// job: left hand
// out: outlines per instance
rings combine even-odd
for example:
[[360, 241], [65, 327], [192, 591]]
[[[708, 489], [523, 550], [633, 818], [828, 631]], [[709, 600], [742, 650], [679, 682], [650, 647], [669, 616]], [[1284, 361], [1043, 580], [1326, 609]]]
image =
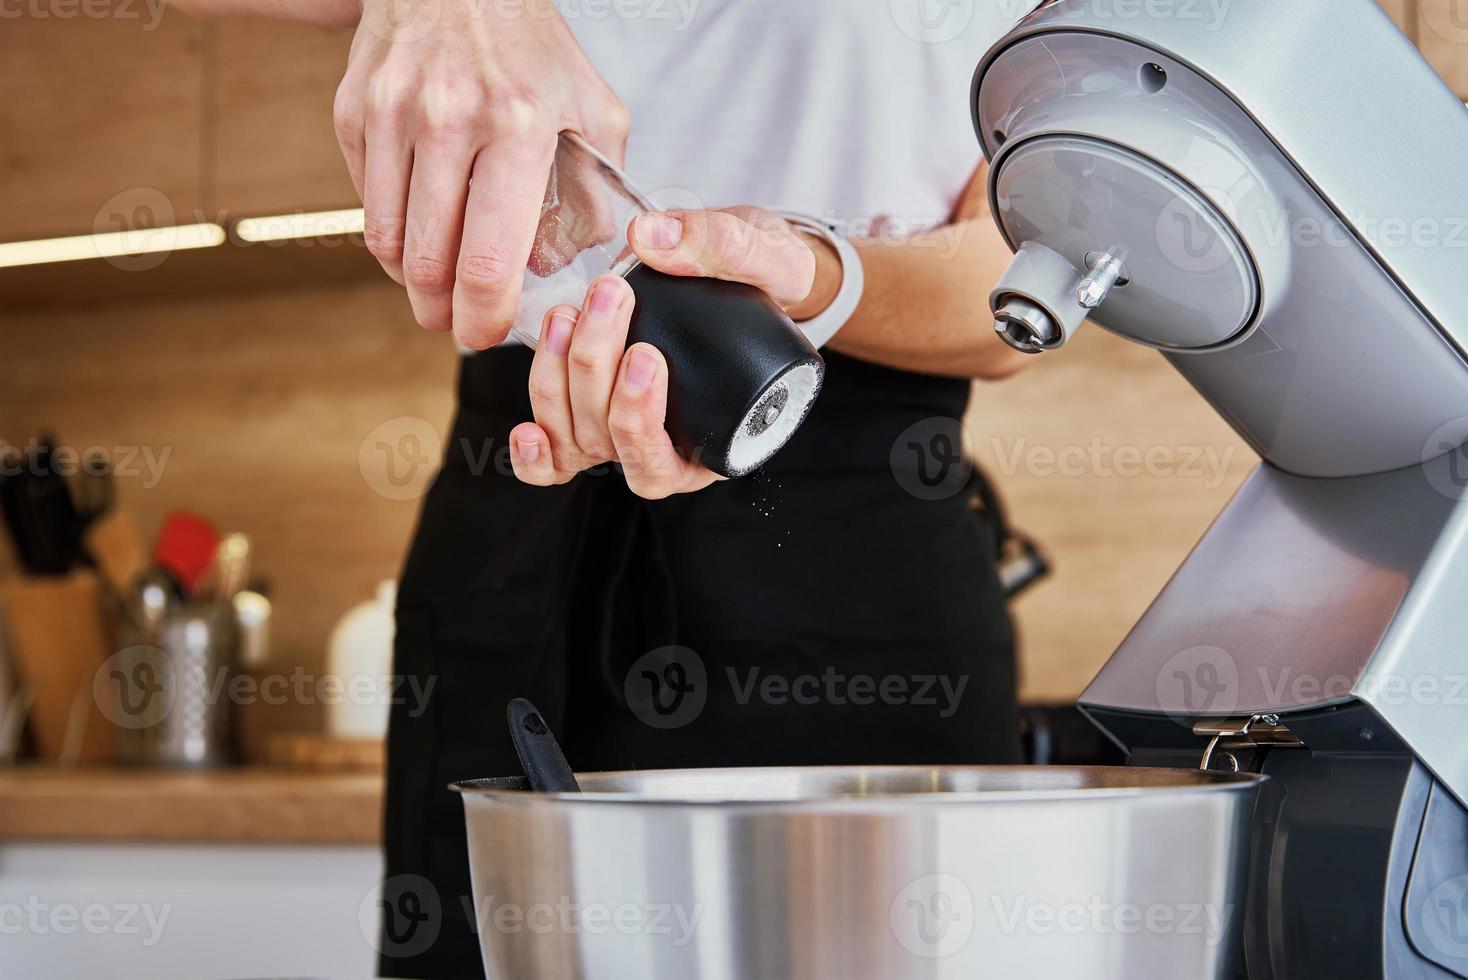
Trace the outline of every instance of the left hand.
[[[528, 381], [535, 421], [521, 424], [511, 432], [511, 458], [516, 476], [525, 483], [543, 486], [563, 484], [584, 470], [610, 462], [621, 463], [630, 490], [652, 500], [703, 489], [721, 478], [706, 468], [679, 455], [665, 429], [669, 373], [663, 354], [647, 343], [625, 347], [635, 300], [630, 286], [620, 277], [607, 275], [592, 283], [581, 309], [562, 305], [548, 310]], [[840, 259], [825, 246], [806, 239], [780, 217], [756, 207], [738, 207], [715, 211], [680, 211], [645, 214], [634, 220], [628, 238], [641, 261], [666, 274], [715, 278], [746, 283], [762, 289], [794, 319], [809, 319], [827, 308], [840, 284]]]

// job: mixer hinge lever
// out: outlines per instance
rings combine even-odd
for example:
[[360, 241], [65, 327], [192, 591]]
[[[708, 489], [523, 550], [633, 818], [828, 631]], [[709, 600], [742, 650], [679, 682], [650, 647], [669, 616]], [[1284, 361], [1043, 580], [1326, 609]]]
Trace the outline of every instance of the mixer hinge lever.
[[[1252, 753], [1271, 748], [1287, 749], [1306, 748], [1304, 742], [1280, 721], [1277, 714], [1257, 714], [1252, 716], [1203, 720], [1194, 724], [1194, 734], [1210, 738], [1202, 757], [1199, 768], [1203, 770], [1221, 768], [1231, 771], [1247, 771], [1240, 761], [1240, 753]], [[1222, 766], [1216, 766], [1220, 762], [1227, 763]]]

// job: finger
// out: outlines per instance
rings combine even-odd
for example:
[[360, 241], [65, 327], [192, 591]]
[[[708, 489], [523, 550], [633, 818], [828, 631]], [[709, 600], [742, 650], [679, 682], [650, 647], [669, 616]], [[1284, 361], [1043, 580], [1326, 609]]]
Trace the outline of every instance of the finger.
[[591, 100], [575, 130], [603, 155], [619, 166], [623, 165], [631, 120], [629, 109], [603, 81], [597, 90], [596, 97]]
[[349, 73], [340, 84], [335, 95], [333, 106], [333, 120], [335, 132], [351, 179], [359, 200], [363, 199], [365, 165], [364, 94], [354, 75]]
[[468, 191], [468, 178], [473, 155], [468, 144], [430, 136], [419, 141], [415, 149], [408, 202], [403, 262], [403, 276], [415, 317], [428, 330], [447, 331], [453, 326], [452, 305], [456, 265]]
[[552, 486], [560, 482], [555, 466], [548, 436], [537, 424], [528, 422], [515, 427], [510, 434], [511, 460], [513, 470], [517, 478], [527, 484], [538, 486]]
[[549, 130], [533, 133], [503, 129], [494, 142], [480, 150], [473, 164], [452, 297], [452, 316], [456, 338], [467, 347], [480, 350], [503, 341], [515, 317], [523, 277], [531, 253], [556, 144], [556, 134]]
[[402, 266], [410, 175], [412, 168], [413, 149], [395, 109], [381, 107], [369, 110], [364, 132], [364, 156], [363, 173], [364, 239], [367, 247], [390, 277], [401, 285], [404, 281]]
[[557, 482], [563, 482], [598, 461], [589, 460], [575, 442], [567, 372], [567, 357], [571, 344], [578, 310], [569, 306], [558, 306], [547, 312], [529, 375], [528, 387], [534, 419], [547, 438]]
[[785, 222], [775, 217], [778, 224], [755, 222], [728, 211], [677, 211], [638, 215], [629, 229], [629, 237], [640, 259], [657, 270], [673, 275], [709, 277], [747, 283], [762, 289], [784, 307], [796, 304], [808, 296], [815, 279], [816, 261], [814, 253]]
[[570, 395], [576, 445], [599, 461], [616, 459], [615, 450], [608, 427], [607, 418], [612, 392], [626, 344], [633, 304], [632, 289], [620, 276], [604, 275], [593, 282], [573, 335], [568, 360]]
[[661, 499], [675, 493], [691, 492], [708, 486], [718, 478], [713, 472], [682, 457], [674, 447], [665, 427], [669, 372], [662, 354], [650, 345], [639, 343], [630, 347], [623, 358], [609, 413], [609, 426], [628, 486], [636, 494], [647, 499]]

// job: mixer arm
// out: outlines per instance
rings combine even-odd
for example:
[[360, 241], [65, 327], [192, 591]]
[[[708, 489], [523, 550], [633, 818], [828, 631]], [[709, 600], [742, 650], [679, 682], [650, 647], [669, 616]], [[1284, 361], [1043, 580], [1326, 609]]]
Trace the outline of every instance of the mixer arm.
[[1468, 152], [1468, 112], [1372, 0], [1238, 0], [1213, 12], [1176, 5], [1138, 5], [1133, 17], [1089, 0], [1062, 0], [1041, 6], [987, 53], [975, 74], [972, 115], [990, 167], [989, 190], [995, 220], [1017, 256], [990, 297], [998, 332], [1010, 345], [1033, 354], [1062, 347], [1084, 319], [1161, 351], [1267, 461], [1306, 476], [1353, 476], [1417, 465], [1468, 441], [1468, 199], [1460, 174]]

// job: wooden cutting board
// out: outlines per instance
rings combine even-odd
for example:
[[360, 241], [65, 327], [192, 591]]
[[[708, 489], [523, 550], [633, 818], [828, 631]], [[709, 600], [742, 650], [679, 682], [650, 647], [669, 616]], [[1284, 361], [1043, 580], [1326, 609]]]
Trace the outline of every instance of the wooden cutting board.
[[277, 733], [266, 738], [264, 751], [266, 763], [271, 767], [314, 772], [381, 774], [385, 767], [385, 745], [381, 740], [345, 739], [314, 733]]

